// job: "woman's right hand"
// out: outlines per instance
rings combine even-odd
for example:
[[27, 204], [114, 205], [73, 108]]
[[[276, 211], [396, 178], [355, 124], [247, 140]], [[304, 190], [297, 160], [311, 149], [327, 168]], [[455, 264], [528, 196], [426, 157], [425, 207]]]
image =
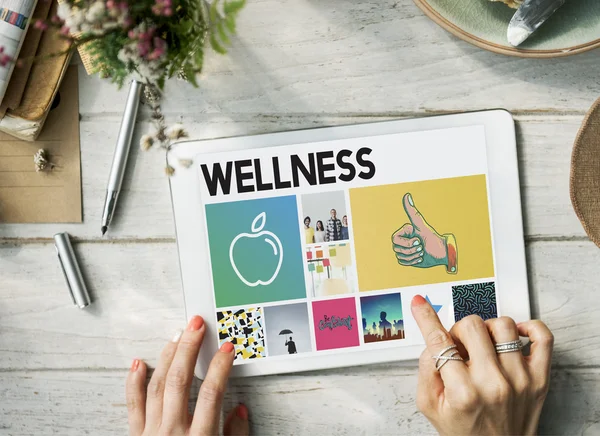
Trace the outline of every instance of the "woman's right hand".
[[[535, 320], [517, 324], [510, 318], [504, 317], [484, 321], [478, 316], [472, 315], [456, 323], [449, 333], [444, 329], [436, 313], [423, 297], [417, 295], [412, 302], [412, 312], [425, 339], [427, 347], [420, 358], [417, 406], [442, 435], [530, 435], [536, 433], [541, 412], [548, 390], [554, 336], [543, 322]], [[530, 356], [524, 357], [521, 351], [497, 354], [494, 344], [518, 340], [519, 336], [528, 337], [532, 343]], [[457, 360], [447, 361], [440, 370], [436, 370], [434, 355], [455, 344], [464, 362]]]

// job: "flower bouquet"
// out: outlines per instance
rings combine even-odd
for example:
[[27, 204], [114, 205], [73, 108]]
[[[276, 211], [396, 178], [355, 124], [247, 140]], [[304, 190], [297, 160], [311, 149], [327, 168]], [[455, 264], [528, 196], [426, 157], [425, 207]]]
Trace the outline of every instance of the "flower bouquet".
[[[38, 21], [34, 25], [43, 31], [54, 26], [64, 38], [71, 40], [70, 50], [78, 49], [84, 58], [88, 72], [99, 74], [121, 87], [128, 77], [144, 84], [144, 95], [152, 110], [152, 118], [157, 130], [151, 135], [143, 135], [140, 145], [146, 150], [155, 145], [167, 149], [172, 141], [187, 135], [180, 125], [167, 130], [160, 107], [162, 92], [166, 80], [174, 76], [187, 81], [197, 86], [196, 76], [202, 71], [205, 50], [209, 46], [217, 52], [224, 54], [236, 27], [236, 18], [246, 0], [215, 0], [211, 2], [204, 0], [59, 0], [58, 14], [45, 21]], [[167, 168], [167, 173], [172, 173], [172, 169]]]

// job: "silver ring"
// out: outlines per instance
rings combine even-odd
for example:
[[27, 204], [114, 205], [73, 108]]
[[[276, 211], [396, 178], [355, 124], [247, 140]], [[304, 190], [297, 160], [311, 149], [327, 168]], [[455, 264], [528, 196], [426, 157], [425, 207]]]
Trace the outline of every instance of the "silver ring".
[[519, 339], [517, 340], [495, 344], [495, 350], [497, 354], [507, 353], [512, 352], [519, 352], [523, 349], [523, 344], [521, 340]]
[[[456, 350], [457, 346], [455, 345], [451, 345], [442, 350], [437, 356], [432, 356], [432, 358], [436, 360], [435, 365], [436, 370], [439, 371], [447, 362], [451, 360], [458, 361], [463, 361], [462, 357], [453, 357], [460, 353]], [[444, 354], [451, 350], [453, 350], [447, 355]]]

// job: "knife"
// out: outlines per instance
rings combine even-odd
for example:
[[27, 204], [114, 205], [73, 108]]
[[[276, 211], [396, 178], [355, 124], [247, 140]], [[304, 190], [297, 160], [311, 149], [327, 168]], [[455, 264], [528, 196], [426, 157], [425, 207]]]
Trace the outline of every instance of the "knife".
[[522, 43], [533, 33], [558, 9], [565, 3], [565, 0], [525, 0], [512, 18], [508, 27], [507, 36], [509, 43], [513, 46], [518, 46]]

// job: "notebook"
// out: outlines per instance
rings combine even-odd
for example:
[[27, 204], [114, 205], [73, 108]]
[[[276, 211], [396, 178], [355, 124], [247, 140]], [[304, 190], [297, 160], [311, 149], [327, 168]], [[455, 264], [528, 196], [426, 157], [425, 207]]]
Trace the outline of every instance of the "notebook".
[[511, 115], [503, 109], [447, 116], [178, 143], [168, 153], [168, 163], [177, 169], [170, 182], [187, 316], [198, 314], [205, 318], [207, 331], [195, 373], [202, 379], [214, 352], [226, 341], [235, 344], [234, 376], [248, 376], [416, 359], [424, 348], [424, 341], [410, 312], [410, 301], [418, 293], [428, 300], [446, 327], [473, 313], [486, 319], [507, 315], [519, 322], [530, 318], [514, 125]]

